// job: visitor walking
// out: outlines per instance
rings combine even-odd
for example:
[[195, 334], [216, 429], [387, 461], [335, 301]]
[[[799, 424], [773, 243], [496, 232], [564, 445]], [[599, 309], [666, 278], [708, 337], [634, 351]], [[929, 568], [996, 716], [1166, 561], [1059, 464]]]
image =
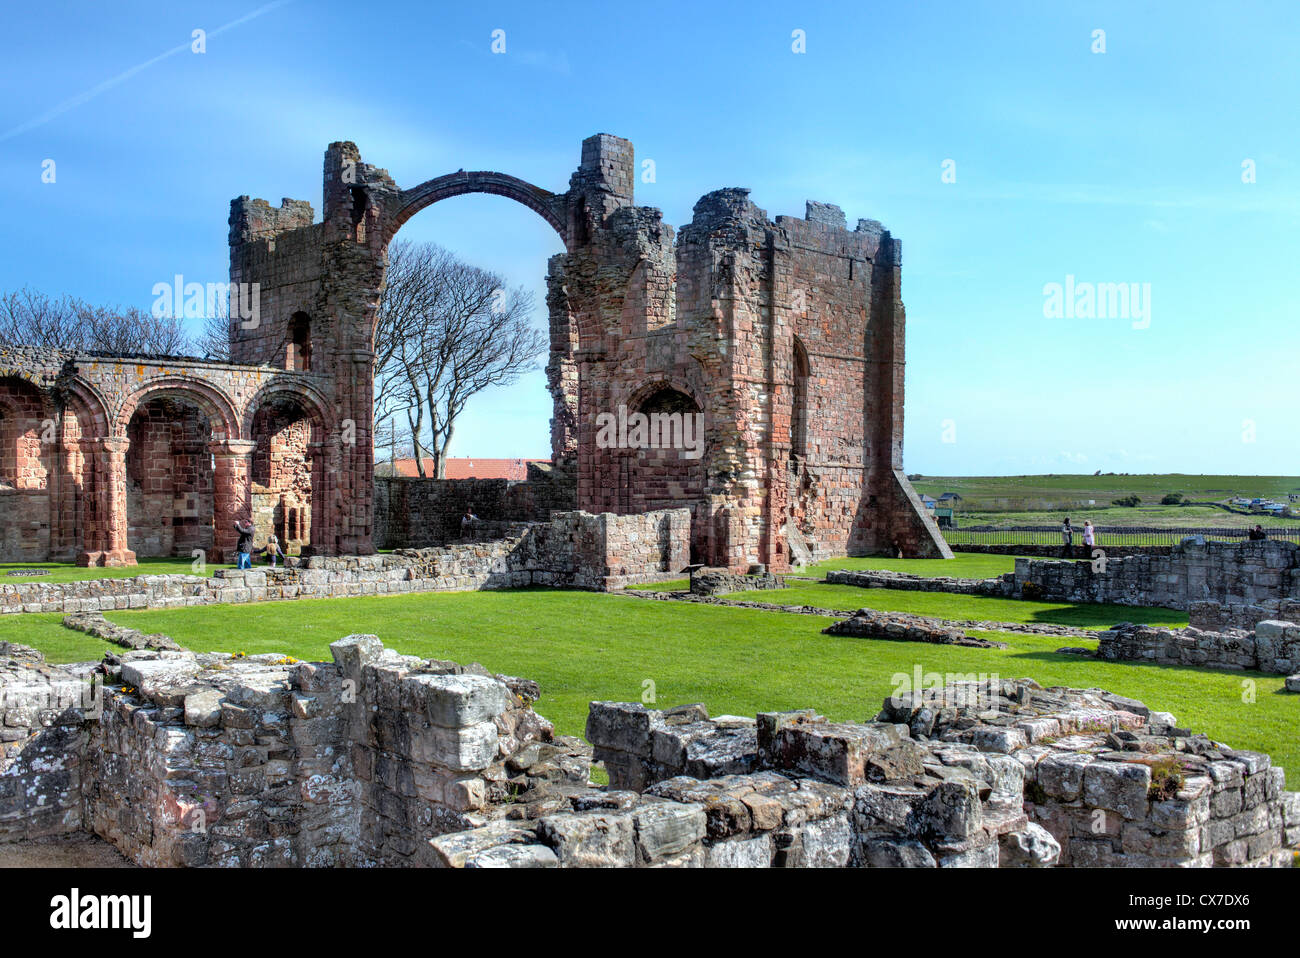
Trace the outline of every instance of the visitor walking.
[[240, 520], [235, 523], [235, 528], [239, 536], [236, 548], [238, 569], [252, 569], [251, 557], [255, 528], [250, 520]]
[[1072, 528], [1069, 517], [1065, 517], [1061, 528], [1061, 532], [1063, 544], [1063, 555], [1068, 558], [1072, 553], [1073, 528]]
[[1090, 520], [1086, 520], [1083, 532], [1083, 539], [1086, 555], [1091, 558], [1093, 548], [1096, 544], [1095, 539], [1095, 530]]

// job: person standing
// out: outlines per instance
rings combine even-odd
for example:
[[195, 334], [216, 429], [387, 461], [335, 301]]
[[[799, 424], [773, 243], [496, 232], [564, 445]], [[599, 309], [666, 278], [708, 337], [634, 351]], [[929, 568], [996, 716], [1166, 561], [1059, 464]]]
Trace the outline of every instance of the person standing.
[[271, 567], [276, 569], [277, 558], [283, 555], [279, 546], [278, 538], [275, 534], [271, 534], [268, 538], [266, 546], [264, 550]]
[[1257, 524], [1250, 532], [1248, 538], [1253, 541], [1264, 540], [1268, 537], [1262, 528], [1262, 526]]
[[1072, 553], [1073, 528], [1071, 526], [1069, 517], [1065, 517], [1061, 528], [1061, 532], [1063, 544], [1063, 555], [1068, 558]]
[[1090, 520], [1086, 520], [1083, 532], [1083, 540], [1085, 547], [1086, 557], [1091, 557], [1095, 543], [1095, 530]]
[[251, 557], [255, 528], [250, 520], [240, 520], [235, 523], [235, 528], [239, 536], [236, 548], [238, 569], [252, 569]]

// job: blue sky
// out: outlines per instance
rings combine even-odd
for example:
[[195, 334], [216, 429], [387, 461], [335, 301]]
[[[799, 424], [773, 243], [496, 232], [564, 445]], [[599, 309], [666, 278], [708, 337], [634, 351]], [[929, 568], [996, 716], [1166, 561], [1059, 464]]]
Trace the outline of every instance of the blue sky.
[[[838, 203], [853, 220], [878, 218], [903, 242], [908, 331], [905, 467], [938, 475], [1097, 471], [1292, 474], [1299, 472], [1296, 297], [1297, 215], [1300, 211], [1300, 7], [1293, 3], [822, 3], [487, 4], [235, 0], [209, 3], [57, 3], [11, 5], [0, 45], [0, 165], [6, 225], [0, 284], [148, 308], [155, 282], [226, 280], [228, 200], [239, 194], [320, 201], [322, 151], [331, 140], [350, 139], [405, 187], [458, 168], [502, 170], [556, 191], [566, 188], [584, 136], [603, 131], [627, 137], [656, 165], [656, 183], [637, 183], [637, 199], [680, 228], [703, 192], [742, 185], [769, 215], [802, 215], [806, 198]], [[501, 197], [459, 197], [421, 212], [400, 235], [438, 242], [537, 291], [542, 316], [546, 258], [562, 248], [541, 218]], [[470, 406], [451, 455], [547, 456], [549, 405], [541, 372]], [[1150, 284], [1150, 324], [1119, 318], [1046, 318], [1044, 286], [1074, 282]], [[194, 28], [208, 30], [205, 54], [188, 49]], [[506, 31], [506, 53], [490, 52], [494, 29]], [[806, 53], [791, 51], [793, 30], [806, 32]], [[41, 182], [44, 160], [56, 161], [56, 182]], [[1094, 30], [1105, 30], [1105, 53], [1094, 53]], [[1254, 161], [1255, 183], [1242, 182], [1244, 161]], [[955, 182], [943, 182], [944, 161], [955, 162]]]

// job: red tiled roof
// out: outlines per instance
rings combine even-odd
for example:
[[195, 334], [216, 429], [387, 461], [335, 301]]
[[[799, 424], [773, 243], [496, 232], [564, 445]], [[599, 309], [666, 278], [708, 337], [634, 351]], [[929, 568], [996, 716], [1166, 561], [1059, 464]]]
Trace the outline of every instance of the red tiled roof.
[[[449, 457], [445, 464], [445, 479], [498, 479], [523, 480], [527, 478], [527, 462], [550, 463], [551, 459], [529, 459], [519, 458], [505, 459], [491, 458]], [[402, 477], [418, 477], [418, 470], [414, 459], [400, 459], [395, 461], [395, 475]], [[424, 458], [425, 475], [430, 478], [434, 473], [434, 463], [432, 458]]]

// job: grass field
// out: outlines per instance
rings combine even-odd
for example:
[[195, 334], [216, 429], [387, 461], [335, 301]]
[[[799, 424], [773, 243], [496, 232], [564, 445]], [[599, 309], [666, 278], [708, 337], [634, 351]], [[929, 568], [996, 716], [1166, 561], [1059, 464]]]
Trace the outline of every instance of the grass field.
[[[1078, 527], [1089, 518], [1101, 529], [1137, 526], [1242, 528], [1260, 524], [1300, 528], [1300, 518], [1268, 517], [1231, 511], [1215, 506], [1236, 496], [1269, 498], [1287, 502], [1287, 494], [1300, 494], [1300, 476], [1256, 476], [1155, 474], [1147, 475], [1051, 475], [988, 477], [924, 477], [912, 481], [918, 492], [937, 498], [945, 492], [955, 492], [963, 497], [957, 505], [958, 528], [979, 525], [1055, 525], [1067, 514]], [[1178, 493], [1198, 504], [1163, 506], [1159, 501], [1168, 493]], [[1113, 506], [1111, 500], [1137, 494], [1142, 501], [1135, 507]]]
[[[1300, 771], [1300, 716], [1277, 676], [1099, 662], [1055, 653], [1060, 645], [1091, 645], [1091, 641], [1003, 633], [991, 635], [1010, 646], [1002, 651], [822, 636], [829, 619], [728, 607], [654, 602], [613, 595], [543, 590], [429, 594], [110, 613], [112, 621], [139, 629], [165, 632], [192, 649], [286, 653], [307, 660], [329, 659], [328, 643], [351, 632], [372, 632], [401, 652], [482, 664], [495, 671], [534, 678], [544, 690], [537, 707], [564, 734], [582, 734], [590, 700], [640, 701], [647, 680], [653, 682], [659, 707], [702, 701], [715, 713], [750, 715], [762, 710], [816, 707], [834, 720], [872, 719], [899, 674], [914, 671], [1032, 677], [1045, 685], [1104, 688], [1174, 713], [1183, 723], [1237, 747], [1267, 750], [1278, 763]], [[0, 617], [0, 638], [44, 647], [52, 660], [95, 658], [103, 644], [60, 628], [57, 616]], [[1243, 703], [1242, 679], [1256, 682], [1256, 702]]]
[[985, 512], [963, 509], [958, 512], [959, 528], [973, 526], [1059, 525], [1063, 517], [1068, 515], [1073, 525], [1081, 527], [1084, 520], [1089, 519], [1100, 529], [1134, 527], [1157, 527], [1161, 528], [1200, 527], [1247, 529], [1259, 524], [1269, 527], [1300, 528], [1300, 518], [1263, 516], [1259, 514], [1240, 514], [1209, 506], [1180, 506], [1142, 505], [1134, 507], [1102, 506], [1096, 507], [1068, 507], [1049, 511]]
[[1091, 629], [1104, 629], [1124, 620], [1168, 627], [1186, 627], [1189, 621], [1186, 613], [1171, 609], [1095, 604], [1076, 604], [1044, 602], [942, 593], [869, 588], [820, 582], [789, 583], [785, 589], [737, 592], [724, 596], [732, 600], [766, 602], [784, 605], [805, 605], [821, 609], [849, 612], [862, 608], [910, 613], [956, 620], [979, 620], [1013, 623], [1040, 623]]
[[[188, 558], [140, 558], [136, 567], [80, 567], [70, 563], [35, 562], [25, 563], [0, 563], [0, 583], [57, 582], [79, 581], [100, 578], [119, 578], [143, 575], [178, 574], [210, 576], [219, 568], [233, 568], [233, 566], [206, 563], [200, 571], [195, 568], [193, 560]], [[30, 576], [10, 576], [9, 572], [35, 569], [50, 570], [50, 575]]]
[[1167, 492], [1180, 492], [1196, 500], [1217, 501], [1236, 496], [1261, 497], [1284, 497], [1289, 493], [1300, 493], [1300, 476], [1190, 475], [1186, 474], [1082, 475], [1050, 474], [1042, 475], [990, 477], [924, 477], [912, 481], [917, 491], [937, 497], [944, 492], [953, 491], [968, 499], [1049, 497], [1074, 500], [1096, 499], [1105, 501], [1131, 494], [1156, 502]]

